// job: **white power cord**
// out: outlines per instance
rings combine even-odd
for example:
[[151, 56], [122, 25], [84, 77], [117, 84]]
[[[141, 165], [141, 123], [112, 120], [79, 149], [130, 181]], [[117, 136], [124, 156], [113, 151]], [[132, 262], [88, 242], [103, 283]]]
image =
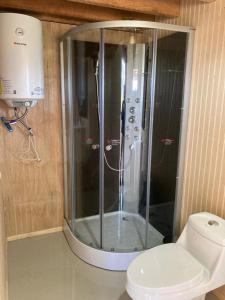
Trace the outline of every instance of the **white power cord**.
[[[33, 132], [32, 130], [28, 130], [24, 131], [25, 128], [29, 128], [26, 116], [24, 119], [24, 124], [17, 123], [17, 125], [24, 133], [25, 137], [23, 141], [22, 142], [22, 147], [21, 145], [22, 150], [17, 152], [16, 154], [16, 158], [18, 158], [21, 162], [26, 163], [36, 162], [40, 162], [41, 160], [40, 156], [38, 152], [37, 147], [36, 137]], [[22, 127], [21, 125], [22, 125], [24, 126]]]

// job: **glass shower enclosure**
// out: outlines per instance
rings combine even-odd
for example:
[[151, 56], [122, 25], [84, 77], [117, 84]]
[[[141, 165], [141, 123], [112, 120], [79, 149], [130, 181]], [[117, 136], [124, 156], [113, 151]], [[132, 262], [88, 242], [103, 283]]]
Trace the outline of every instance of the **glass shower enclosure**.
[[193, 33], [192, 28], [142, 21], [111, 21], [83, 25], [76, 27], [63, 36], [60, 43], [64, 155], [65, 221], [64, 232], [73, 251], [84, 260], [96, 266], [113, 270], [125, 270], [133, 258], [144, 250], [173, 241], [179, 221], [182, 189], [183, 160], [184, 154], [188, 105], [188, 96]]

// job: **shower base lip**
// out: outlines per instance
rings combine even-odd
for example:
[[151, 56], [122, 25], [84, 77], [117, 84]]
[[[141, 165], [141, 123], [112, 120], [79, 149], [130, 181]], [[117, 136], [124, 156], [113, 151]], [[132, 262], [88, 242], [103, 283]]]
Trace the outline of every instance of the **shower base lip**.
[[109, 252], [91, 247], [83, 243], [75, 237], [65, 219], [64, 220], [64, 234], [72, 251], [80, 258], [84, 261], [94, 266], [104, 269], [115, 271], [126, 271], [129, 265], [134, 258], [144, 251], [128, 252], [120, 252], [122, 253], [114, 252]]

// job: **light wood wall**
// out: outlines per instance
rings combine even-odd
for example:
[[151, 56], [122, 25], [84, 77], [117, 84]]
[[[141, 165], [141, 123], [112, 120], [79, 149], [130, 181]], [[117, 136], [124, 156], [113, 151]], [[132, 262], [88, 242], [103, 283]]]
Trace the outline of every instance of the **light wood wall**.
[[[0, 199], [0, 300], [7, 300], [8, 298], [8, 293], [7, 274], [7, 254], [6, 248], [7, 244], [6, 239], [5, 222], [5, 218], [4, 211], [5, 213], [4, 203], [2, 199]], [[0, 189], [2, 186], [0, 181], [0, 183]], [[1, 196], [1, 191], [0, 194]], [[1, 182], [1, 178], [0, 180]]]
[[[181, 17], [172, 19], [160, 19], [160, 21], [176, 24], [193, 26], [197, 28], [195, 42], [189, 124], [186, 158], [184, 191], [182, 215], [182, 225], [186, 222], [188, 215], [193, 212], [204, 210], [211, 211], [225, 217], [225, 112], [224, 107], [225, 101], [224, 97], [225, 93], [224, 81], [225, 75], [225, 12], [223, 0], [218, 0], [209, 4], [194, 0], [181, 0]], [[37, 144], [43, 161], [39, 164], [25, 165], [16, 160], [12, 152], [17, 150], [22, 137], [19, 131], [9, 135], [1, 129], [0, 150], [0, 170], [2, 174], [3, 190], [3, 196], [7, 206], [7, 224], [9, 236], [60, 226], [62, 218], [62, 200], [63, 196], [62, 171], [61, 125], [58, 38], [72, 26], [67, 25], [43, 22], [44, 32], [46, 96], [44, 100], [31, 110], [29, 120], [37, 135]]]
[[[45, 99], [41, 101], [33, 108], [31, 108], [28, 117], [28, 121], [34, 132], [36, 134], [37, 146], [41, 158], [41, 162], [25, 164], [18, 159], [24, 137], [20, 130], [16, 129], [13, 133], [9, 133], [1, 127], [0, 130], [1, 135], [0, 144], [0, 169], [2, 180], [2, 198], [6, 206], [6, 214], [7, 234], [9, 237], [62, 226], [63, 216], [63, 184], [62, 151], [61, 112], [60, 81], [59, 58], [59, 37], [71, 28], [72, 26], [54, 23], [43, 22], [44, 55], [45, 75]], [[7, 107], [1, 104], [0, 109], [1, 116], [7, 112]]]
[[[192, 80], [188, 134], [187, 142], [185, 172], [184, 183], [184, 192], [182, 202], [182, 228], [191, 213], [202, 211], [208, 211], [225, 218], [225, 80], [225, 4], [224, 0], [217, 0], [211, 3], [204, 3], [197, 0], [181, 0], [181, 16], [178, 18], [167, 20], [161, 18], [160, 21], [173, 24], [193, 26], [196, 28]], [[225, 288], [220, 288], [214, 292], [220, 300], [225, 299]]]

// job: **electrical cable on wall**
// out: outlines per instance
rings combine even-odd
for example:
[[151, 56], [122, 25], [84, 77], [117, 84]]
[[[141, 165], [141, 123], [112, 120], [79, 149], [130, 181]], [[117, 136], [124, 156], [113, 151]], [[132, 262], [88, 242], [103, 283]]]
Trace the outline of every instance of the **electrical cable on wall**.
[[38, 152], [37, 147], [36, 137], [32, 129], [28, 124], [27, 117], [28, 113], [28, 109], [26, 107], [24, 112], [23, 112], [19, 116], [20, 110], [19, 108], [14, 108], [14, 117], [12, 118], [1, 117], [1, 120], [4, 126], [9, 132], [13, 132], [14, 131], [14, 127], [12, 125], [16, 126], [22, 131], [24, 135], [24, 139], [22, 140], [21, 149], [16, 152], [14, 150], [13, 153], [14, 157], [24, 163], [36, 162], [40, 162], [41, 160], [40, 156]]
[[24, 131], [25, 138], [22, 144], [22, 150], [16, 153], [19, 160], [25, 163], [34, 162], [41, 162], [41, 159], [37, 149], [37, 146], [36, 137], [31, 127], [29, 125], [28, 127], [27, 117], [25, 117], [24, 121], [19, 121], [19, 123], [17, 123], [17, 126]]

